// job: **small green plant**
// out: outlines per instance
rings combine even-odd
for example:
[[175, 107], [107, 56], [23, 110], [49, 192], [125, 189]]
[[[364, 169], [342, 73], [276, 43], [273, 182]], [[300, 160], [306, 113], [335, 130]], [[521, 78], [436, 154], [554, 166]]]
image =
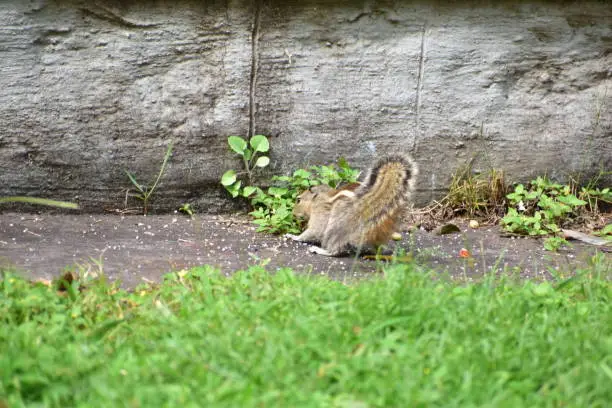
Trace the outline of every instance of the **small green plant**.
[[319, 184], [325, 184], [333, 188], [337, 188], [341, 183], [352, 183], [357, 181], [361, 171], [351, 168], [345, 158], [339, 158], [337, 165], [325, 166], [326, 165], [318, 166], [311, 166], [310, 168], [314, 176], [314, 185]]
[[[254, 218], [254, 222], [258, 227], [257, 231], [273, 233], [297, 233], [300, 229], [297, 220], [293, 217], [292, 212], [297, 195], [312, 186], [320, 184], [326, 184], [334, 188], [344, 181], [353, 182], [357, 179], [359, 172], [351, 168], [344, 159], [340, 159], [337, 165], [325, 166], [312, 166], [308, 169], [298, 169], [290, 176], [276, 176], [272, 177], [273, 185], [263, 189], [252, 184], [254, 172], [257, 168], [263, 168], [269, 165], [269, 157], [264, 155], [269, 149], [268, 139], [262, 135], [255, 135], [248, 141], [238, 136], [228, 136], [228, 143], [231, 149], [243, 158], [244, 171], [229, 170], [224, 173], [221, 179], [221, 183], [234, 198], [241, 197], [249, 200], [252, 210], [249, 214]], [[246, 176], [246, 180], [241, 180], [239, 176]]]
[[606, 226], [599, 231], [594, 232], [594, 235], [596, 235], [612, 240], [612, 224], [607, 224]]
[[137, 193], [131, 195], [128, 190], [128, 195], [137, 198], [143, 202], [143, 213], [147, 215], [149, 202], [153, 194], [157, 188], [162, 177], [165, 172], [166, 167], [169, 159], [171, 155], [174, 143], [170, 142], [165, 153], [161, 167], [157, 176], [151, 187], [139, 183], [133, 174], [126, 170], [125, 171], [129, 179], [137, 191]]
[[181, 206], [178, 210], [178, 211], [190, 216], [191, 218], [192, 216], [193, 218], [194, 212], [189, 203], [185, 203], [181, 205]]
[[[255, 135], [248, 142], [240, 136], [229, 136], [228, 141], [229, 147], [243, 159], [244, 171], [238, 172], [232, 169], [225, 172], [221, 179], [221, 183], [234, 198], [241, 196], [247, 198], [256, 192], [256, 187], [252, 186], [254, 171], [258, 168], [265, 168], [270, 162], [269, 157], [262, 154], [269, 152], [269, 143], [267, 137], [263, 135]], [[242, 188], [242, 181], [238, 177], [243, 174], [246, 174], [247, 184]]]
[[600, 188], [606, 177], [612, 175], [612, 171], [606, 171], [602, 169], [597, 175], [589, 179], [586, 183], [582, 182], [582, 175], [578, 174], [571, 177], [570, 180], [570, 185], [578, 198], [587, 202], [586, 209], [593, 214], [598, 214], [602, 209], [604, 210], [612, 204], [612, 189], [609, 187]]
[[592, 212], [598, 212], [601, 203], [612, 204], [612, 192], [610, 188], [606, 188], [602, 189], [596, 188], [583, 187], [580, 192], [579, 197], [580, 198], [587, 202], [589, 210]]
[[578, 209], [586, 205], [586, 202], [576, 197], [572, 192], [570, 186], [554, 183], [544, 177], [539, 177], [530, 183], [529, 189], [522, 184], [516, 186], [514, 192], [507, 195], [510, 204], [507, 214], [502, 220], [502, 224], [507, 231], [531, 236], [546, 235], [559, 232], [561, 224], [568, 222]]
[[316, 166], [311, 166], [307, 169], [298, 169], [290, 176], [274, 176], [271, 180], [279, 182], [297, 195], [303, 191], [313, 186], [324, 184], [332, 188], [336, 188], [343, 183], [352, 183], [356, 181], [360, 173], [357, 169], [352, 169], [348, 163], [344, 158], [340, 158], [337, 164]]
[[[544, 177], [537, 177], [527, 188], [522, 184], [517, 185], [512, 193], [507, 195], [510, 205], [507, 213], [502, 219], [502, 224], [505, 230], [510, 232], [532, 236], [541, 236], [559, 233], [561, 226], [570, 222], [587, 203], [576, 196], [569, 185], [563, 185], [555, 183]], [[566, 245], [567, 241], [560, 237], [552, 237], [545, 242], [545, 249], [556, 251], [561, 245]]]
[[569, 244], [565, 238], [556, 236], [551, 236], [553, 237], [549, 237], [544, 240], [544, 248], [549, 251], [555, 252], [559, 249], [564, 246], [571, 246], [571, 244]]

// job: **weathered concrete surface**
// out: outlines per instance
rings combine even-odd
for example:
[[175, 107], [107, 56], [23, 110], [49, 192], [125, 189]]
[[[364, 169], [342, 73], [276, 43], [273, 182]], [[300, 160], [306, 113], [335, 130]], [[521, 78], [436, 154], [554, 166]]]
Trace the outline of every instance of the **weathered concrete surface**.
[[[132, 288], [143, 282], [160, 282], [162, 274], [205, 264], [212, 265], [228, 274], [255, 264], [268, 263], [268, 270], [273, 271], [280, 267], [290, 267], [298, 273], [322, 275], [348, 282], [376, 275], [384, 264], [350, 256], [335, 258], [309, 253], [307, 244], [299, 243], [280, 237], [255, 232], [255, 226], [244, 216], [203, 215], [192, 219], [178, 215], [132, 216], [126, 217], [104, 214], [83, 215], [21, 214], [6, 212], [0, 215], [0, 268], [17, 269], [32, 278], [51, 279], [60, 275], [65, 268], [91, 273], [104, 272], [110, 279], [120, 279], [125, 287]], [[499, 237], [499, 227], [485, 227], [473, 231], [463, 223], [459, 223], [462, 233], [439, 236], [420, 230], [411, 234], [404, 232], [403, 242], [389, 242], [389, 249], [399, 249], [412, 254], [412, 260], [427, 270], [435, 270], [460, 280], [481, 278], [485, 274], [507, 275], [535, 280], [552, 278], [549, 268], [555, 269], [560, 276], [572, 276], [578, 270], [587, 266], [596, 249], [580, 242], [555, 254], [545, 251], [541, 240], [531, 238], [515, 239]], [[612, 255], [603, 252], [602, 273], [612, 273]], [[458, 256], [462, 248], [468, 249], [473, 257], [467, 260]]]
[[156, 3], [138, 2], [41, 1], [27, 2], [4, 1], [0, 13], [1, 78], [0, 110], [0, 195], [31, 193], [36, 195], [79, 200], [86, 209], [101, 211], [106, 207], [122, 208], [126, 189], [130, 184], [124, 172], [127, 168], [147, 183], [156, 176], [168, 140], [175, 139], [176, 147], [157, 205], [174, 209], [190, 196], [206, 194], [205, 203], [218, 207], [226, 201], [218, 188], [206, 190], [206, 186], [217, 183], [225, 168], [236, 165], [227, 151], [224, 135], [244, 132], [249, 122], [249, 93], [251, 58], [251, 12], [247, 3], [205, 5], [200, 0]]
[[504, 168], [513, 181], [544, 173], [560, 179], [574, 173], [590, 174], [612, 166], [612, 3], [604, 1], [567, 2], [499, 2], [494, 6], [484, 2], [355, 2], [305, 1], [289, 7], [282, 2], [177, 0], [173, 2], [56, 0], [4, 0], [0, 6], [0, 196], [26, 194], [76, 200], [89, 211], [124, 207], [125, 189], [131, 186], [123, 170], [129, 169], [145, 181], [154, 178], [169, 139], [177, 144], [166, 176], [152, 207], [159, 210], [174, 209], [188, 200], [201, 212], [227, 209], [231, 202], [217, 184], [224, 170], [240, 166], [225, 146], [228, 134], [262, 133], [272, 136], [272, 173], [282, 173], [306, 164], [329, 162], [343, 155], [358, 167], [364, 167], [376, 156], [400, 150], [413, 152], [422, 167], [416, 202], [423, 204], [441, 193], [455, 169], [480, 152], [479, 168]]

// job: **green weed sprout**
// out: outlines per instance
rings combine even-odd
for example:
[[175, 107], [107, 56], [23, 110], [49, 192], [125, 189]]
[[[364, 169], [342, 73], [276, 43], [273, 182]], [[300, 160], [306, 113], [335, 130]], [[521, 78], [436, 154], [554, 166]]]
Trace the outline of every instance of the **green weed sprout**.
[[137, 191], [137, 193], [130, 196], [132, 196], [142, 201], [143, 201], [143, 213], [146, 215], [148, 211], [148, 205], [151, 198], [153, 194], [157, 188], [162, 177], [165, 172], [167, 164], [172, 152], [173, 148], [173, 142], [170, 142], [165, 153], [163, 161], [156, 179], [151, 187], [139, 183], [133, 174], [126, 170], [125, 171], [129, 179]]

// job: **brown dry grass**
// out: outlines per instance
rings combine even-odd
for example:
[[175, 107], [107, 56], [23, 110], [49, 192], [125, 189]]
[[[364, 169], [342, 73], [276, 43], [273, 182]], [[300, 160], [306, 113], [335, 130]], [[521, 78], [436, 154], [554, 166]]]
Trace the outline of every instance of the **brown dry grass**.
[[474, 158], [454, 172], [448, 192], [442, 199], [433, 201], [430, 205], [422, 209], [411, 212], [409, 222], [413, 225], [419, 225], [427, 230], [431, 230], [441, 223], [457, 217], [465, 217], [474, 218], [485, 224], [494, 224], [504, 215], [507, 208], [506, 196], [509, 190], [502, 170], [493, 168], [485, 173], [476, 173], [473, 168]]

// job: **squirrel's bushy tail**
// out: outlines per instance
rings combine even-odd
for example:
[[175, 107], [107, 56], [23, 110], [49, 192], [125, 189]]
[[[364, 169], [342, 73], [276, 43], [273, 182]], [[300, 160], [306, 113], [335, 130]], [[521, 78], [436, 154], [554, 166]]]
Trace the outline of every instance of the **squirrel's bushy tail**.
[[405, 155], [393, 155], [381, 159], [371, 168], [362, 185], [356, 192], [357, 199], [354, 203], [356, 212], [359, 216], [358, 221], [362, 229], [362, 236], [360, 240], [364, 243], [378, 245], [387, 242], [397, 227], [398, 222], [402, 217], [415, 186], [418, 168], [412, 157]]
[[364, 245], [371, 245], [378, 246], [384, 244], [390, 240], [393, 233], [396, 232], [415, 185], [418, 168], [413, 159], [407, 155], [391, 155], [378, 160], [370, 170], [363, 182], [355, 191], [353, 199], [341, 200], [333, 206], [332, 211], [323, 242], [323, 246], [332, 254], [338, 254], [350, 247], [360, 247]]
[[410, 156], [404, 155], [391, 155], [378, 160], [370, 170], [361, 186], [355, 192], [357, 196], [361, 198], [360, 202], [367, 208], [371, 204], [384, 205], [384, 207], [372, 207], [371, 209], [383, 216], [386, 210], [395, 208], [397, 200], [406, 200], [414, 189], [418, 168], [415, 162]]

